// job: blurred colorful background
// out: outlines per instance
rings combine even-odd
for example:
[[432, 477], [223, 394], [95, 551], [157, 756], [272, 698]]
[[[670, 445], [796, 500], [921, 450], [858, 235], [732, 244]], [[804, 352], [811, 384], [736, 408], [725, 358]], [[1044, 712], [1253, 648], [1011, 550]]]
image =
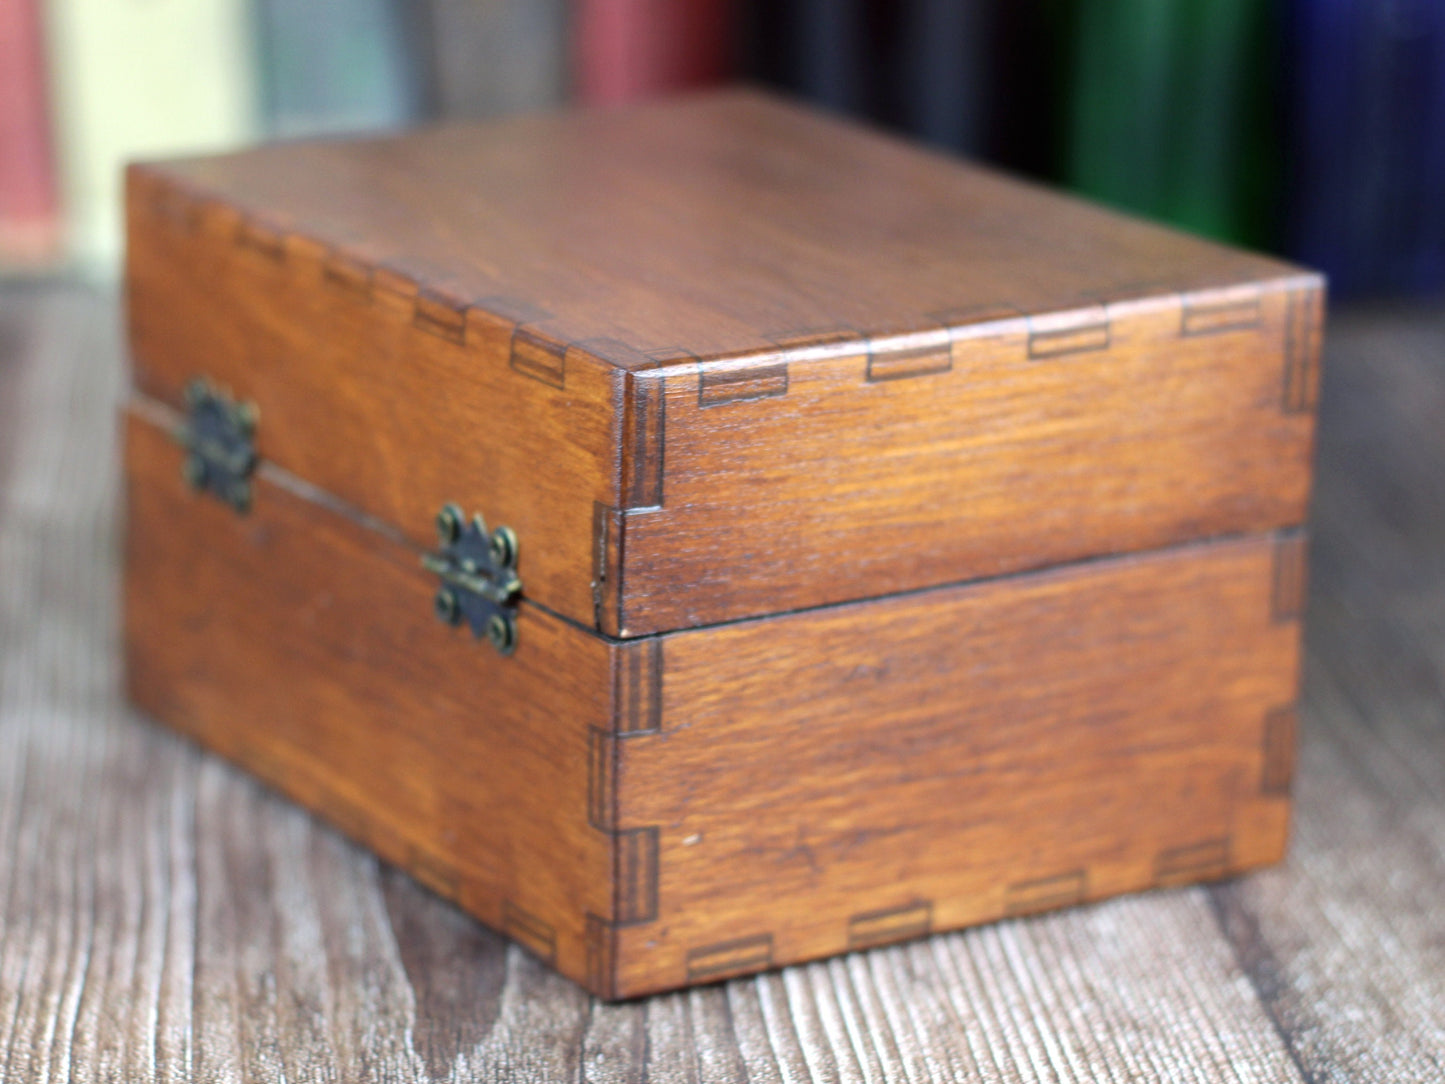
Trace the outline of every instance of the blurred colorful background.
[[264, 139], [383, 130], [439, 119], [484, 117], [568, 103], [613, 104], [739, 79], [776, 87], [822, 105], [1193, 231], [1278, 252], [1327, 271], [1335, 297], [1425, 292], [1445, 286], [1445, 0], [399, 0], [0, 0], [0, 269], [22, 274], [70, 269], [114, 279], [120, 250], [119, 169], [124, 159], [222, 149]]

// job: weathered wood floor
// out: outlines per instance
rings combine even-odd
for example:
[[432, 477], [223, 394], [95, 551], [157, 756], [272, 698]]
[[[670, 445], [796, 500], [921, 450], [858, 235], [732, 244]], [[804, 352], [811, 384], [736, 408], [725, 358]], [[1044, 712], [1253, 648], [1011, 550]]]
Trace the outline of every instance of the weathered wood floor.
[[118, 698], [115, 402], [120, 382], [114, 306], [81, 291], [51, 287], [0, 292], [0, 1080], [588, 1080], [1445, 1081], [1445, 309], [1368, 310], [1335, 320], [1328, 355], [1297, 821], [1292, 856], [1285, 867], [1214, 888], [1166, 891], [621, 1006], [603, 1006], [229, 767], [130, 713]]

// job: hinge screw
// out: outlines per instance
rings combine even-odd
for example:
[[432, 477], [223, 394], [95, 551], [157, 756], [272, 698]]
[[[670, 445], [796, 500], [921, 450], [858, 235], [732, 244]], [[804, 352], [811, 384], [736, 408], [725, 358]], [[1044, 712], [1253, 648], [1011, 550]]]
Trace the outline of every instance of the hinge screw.
[[496, 650], [505, 655], [511, 653], [515, 646], [516, 636], [515, 623], [507, 617], [500, 614], [493, 614], [488, 622], [487, 629], [488, 639]]
[[490, 549], [493, 562], [500, 567], [507, 568], [514, 566], [517, 554], [517, 538], [515, 533], [510, 527], [500, 526], [490, 536]]
[[460, 600], [452, 588], [444, 586], [437, 592], [434, 602], [435, 610], [439, 619], [450, 625], [458, 624], [462, 615]]
[[235, 416], [240, 429], [248, 436], [254, 436], [259, 418], [259, 410], [254, 402], [244, 401], [236, 404], [235, 411]]
[[436, 516], [436, 524], [440, 541], [444, 547], [455, 543], [460, 536], [464, 521], [464, 516], [461, 510], [457, 505], [449, 503], [443, 506]]

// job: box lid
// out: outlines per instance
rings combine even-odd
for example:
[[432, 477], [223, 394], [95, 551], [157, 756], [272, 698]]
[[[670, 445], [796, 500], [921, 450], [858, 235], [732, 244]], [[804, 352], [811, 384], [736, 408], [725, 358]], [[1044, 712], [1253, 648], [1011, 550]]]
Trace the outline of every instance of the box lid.
[[434, 513], [449, 500], [518, 532], [523, 590], [532, 601], [611, 636], [633, 636], [893, 593], [1204, 537], [1300, 524], [1307, 503], [1322, 296], [1316, 274], [1140, 222], [746, 90], [645, 107], [522, 118], [476, 126], [436, 127], [394, 137], [285, 144], [211, 158], [133, 167], [129, 176], [128, 308], [139, 391], [179, 405], [188, 379], [204, 374], [258, 405], [261, 458], [426, 547]]

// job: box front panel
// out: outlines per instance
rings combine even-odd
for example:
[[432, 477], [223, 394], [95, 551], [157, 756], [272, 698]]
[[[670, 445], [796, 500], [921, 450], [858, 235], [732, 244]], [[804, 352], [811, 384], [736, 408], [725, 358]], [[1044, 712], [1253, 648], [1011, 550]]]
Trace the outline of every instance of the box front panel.
[[617, 931], [618, 991], [644, 993], [1144, 888], [1220, 876], [1278, 859], [1285, 847], [1304, 570], [1302, 535], [1287, 533], [1190, 546], [916, 595], [661, 637], [654, 652], [657, 727], [619, 740], [619, 828], [652, 839], [640, 897], [656, 901], [649, 917]]
[[588, 913], [610, 915], [611, 840], [590, 823], [588, 737], [609, 718], [610, 650], [599, 639], [523, 605], [515, 654], [505, 658], [468, 631], [443, 626], [432, 613], [436, 579], [421, 569], [415, 549], [292, 490], [266, 467], [257, 475], [252, 510], [243, 517], [211, 496], [192, 493], [181, 478], [182, 451], [165, 430], [165, 412], [152, 405], [127, 417], [128, 522], [125, 633], [130, 696], [143, 709], [245, 767], [579, 981], [588, 980]]

